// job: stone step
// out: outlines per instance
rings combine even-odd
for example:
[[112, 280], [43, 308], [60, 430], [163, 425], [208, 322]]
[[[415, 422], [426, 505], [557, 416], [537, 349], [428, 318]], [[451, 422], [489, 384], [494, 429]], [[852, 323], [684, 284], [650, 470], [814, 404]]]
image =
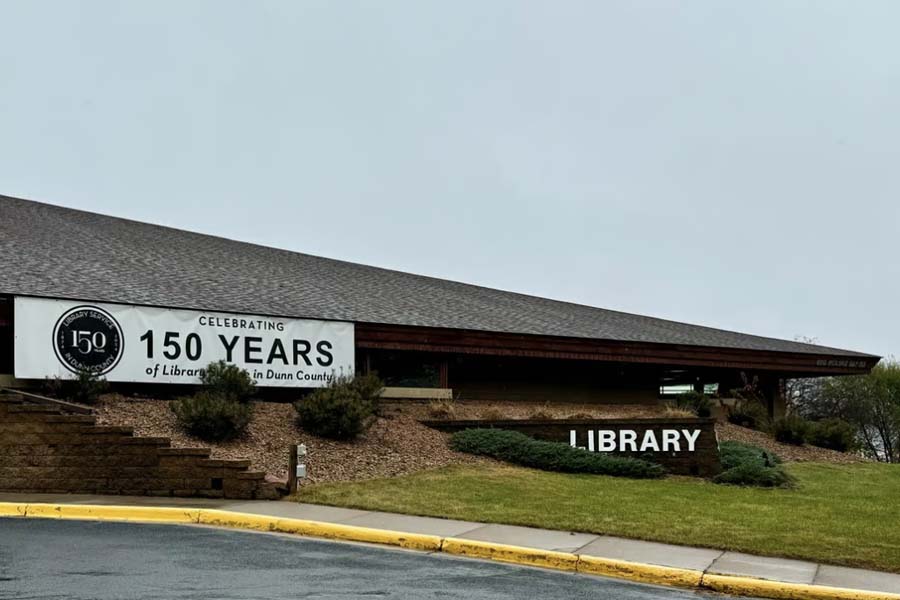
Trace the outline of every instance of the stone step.
[[209, 458], [200, 460], [197, 464], [200, 467], [219, 468], [242, 469], [250, 468], [251, 461], [247, 459], [214, 459]]
[[62, 411], [56, 407], [43, 405], [23, 403], [18, 405], [14, 404], [7, 407], [7, 411], [10, 413], [47, 413], [58, 414]]
[[125, 433], [112, 429], [101, 429], [94, 427], [85, 427], [83, 431], [79, 434], [82, 438], [88, 440], [89, 443], [95, 439], [102, 443], [103, 442], [117, 442], [122, 439], [127, 439], [132, 437], [130, 433]]
[[[151, 437], [127, 437], [119, 441], [119, 444], [124, 445], [134, 445], [138, 446], [151, 445], [166, 447], [170, 446], [171, 442], [171, 438], [157, 437]], [[166, 448], [160, 448], [161, 450]]]
[[47, 423], [66, 423], [92, 425], [96, 425], [96, 418], [91, 416], [81, 415], [51, 414], [46, 415], [37, 415], [34, 419]]
[[128, 437], [129, 436], [133, 436], [134, 431], [133, 427], [123, 426], [94, 425], [85, 429], [84, 433], [89, 434], [116, 434]]
[[286, 484], [279, 484], [268, 482], [264, 482], [259, 485], [255, 495], [255, 499], [260, 500], [277, 500], [288, 494], [289, 491]]
[[[37, 422], [29, 420], [18, 420], [6, 419], [3, 425], [4, 435], [4, 439], [7, 439], [7, 435], [28, 434], [34, 434], [38, 435], [47, 434], [52, 434], [56, 435], [61, 434], [80, 435], [86, 432], [92, 425], [81, 423], [57, 423]], [[13, 437], [12, 441], [16, 441]]]
[[170, 438], [134, 436], [134, 427], [114, 425], [99, 425], [87, 408], [76, 405], [67, 408], [53, 400], [37, 396], [23, 397], [0, 391], [0, 489], [14, 491], [73, 492], [250, 499], [278, 499], [286, 492], [285, 485], [269, 481], [264, 471], [250, 470], [252, 461], [244, 459], [211, 459], [211, 448], [172, 448]]
[[208, 458], [211, 453], [210, 448], [160, 448], [157, 453], [161, 456], [194, 456]]
[[222, 467], [230, 469], [248, 469], [251, 465], [251, 460], [239, 460], [233, 459], [231, 460], [224, 460]]
[[43, 395], [17, 390], [0, 389], [1, 393], [10, 394], [20, 399], [33, 405], [49, 406], [60, 411], [78, 414], [93, 414], [93, 409], [89, 407], [71, 402], [52, 398]]
[[158, 458], [153, 451], [144, 453], [128, 454], [119, 453], [106, 455], [93, 453], [83, 454], [20, 454], [0, 453], [0, 467], [43, 467], [48, 468], [65, 467], [74, 465], [104, 467], [123, 467], [158, 468]]

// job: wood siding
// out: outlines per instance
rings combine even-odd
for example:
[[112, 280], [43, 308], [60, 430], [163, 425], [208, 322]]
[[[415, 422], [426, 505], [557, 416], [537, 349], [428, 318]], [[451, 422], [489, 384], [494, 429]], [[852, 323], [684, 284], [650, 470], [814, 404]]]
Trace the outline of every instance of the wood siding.
[[534, 357], [665, 365], [674, 365], [762, 371], [778, 371], [784, 377], [812, 376], [817, 375], [866, 374], [879, 361], [877, 357], [763, 351], [757, 350], [662, 344], [515, 334], [507, 333], [359, 323], [355, 326], [357, 348], [372, 349], [411, 350], [452, 354]]

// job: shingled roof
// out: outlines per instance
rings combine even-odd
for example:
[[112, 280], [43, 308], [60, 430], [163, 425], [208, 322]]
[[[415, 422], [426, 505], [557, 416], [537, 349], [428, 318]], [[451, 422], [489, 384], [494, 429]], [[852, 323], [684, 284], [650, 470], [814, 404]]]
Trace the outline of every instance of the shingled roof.
[[624, 341], [865, 357], [871, 355], [653, 318], [330, 259], [20, 199], [0, 196], [0, 293], [187, 308], [277, 316]]

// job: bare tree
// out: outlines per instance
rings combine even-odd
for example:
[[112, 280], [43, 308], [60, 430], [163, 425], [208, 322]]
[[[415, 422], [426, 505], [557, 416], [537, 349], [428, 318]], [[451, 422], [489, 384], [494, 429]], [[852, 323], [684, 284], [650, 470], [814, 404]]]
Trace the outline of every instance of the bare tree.
[[[782, 382], [782, 395], [785, 401], [787, 413], [793, 413], [813, 419], [839, 416], [830, 411], [829, 407], [823, 406], [822, 392], [822, 386], [828, 378], [820, 377], [787, 379]], [[795, 336], [795, 341], [810, 344], [817, 344], [817, 338], [802, 336]]]

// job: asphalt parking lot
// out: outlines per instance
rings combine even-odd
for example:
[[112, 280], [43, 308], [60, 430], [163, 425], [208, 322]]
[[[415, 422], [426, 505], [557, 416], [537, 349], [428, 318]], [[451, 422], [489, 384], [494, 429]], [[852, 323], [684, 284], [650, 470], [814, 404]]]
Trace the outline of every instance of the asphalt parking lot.
[[69, 599], [78, 600], [183, 598], [190, 599], [269, 599], [302, 598], [331, 599], [371, 597], [399, 599], [430, 598], [479, 600], [509, 598], [652, 600], [712, 598], [716, 596], [592, 577], [451, 557], [354, 544], [329, 542], [278, 535], [185, 526], [0, 518], [0, 599]]

